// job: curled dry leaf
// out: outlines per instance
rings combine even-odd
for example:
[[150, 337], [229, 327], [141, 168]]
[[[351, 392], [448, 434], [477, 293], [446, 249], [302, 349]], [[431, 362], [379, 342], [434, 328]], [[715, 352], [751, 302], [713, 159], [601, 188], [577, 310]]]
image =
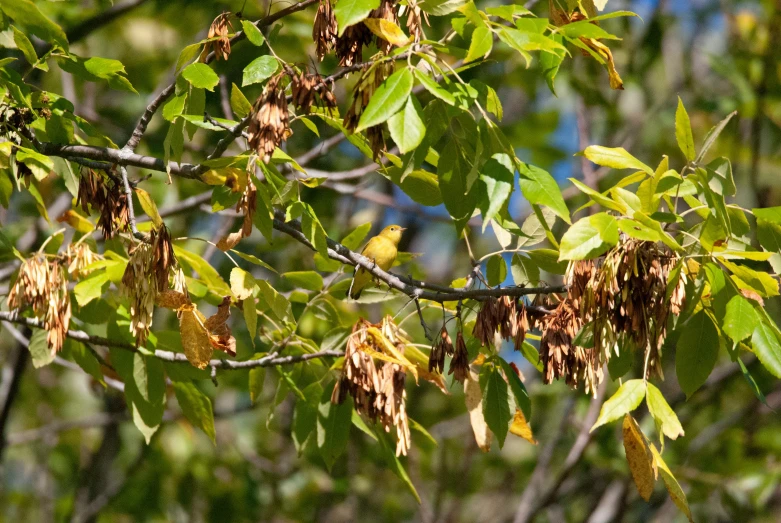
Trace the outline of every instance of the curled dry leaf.
[[482, 394], [478, 380], [479, 378], [477, 373], [473, 368], [470, 369], [464, 382], [465, 401], [466, 407], [469, 413], [470, 421], [477, 445], [484, 452], [489, 452], [493, 435], [488, 426], [483, 415], [482, 400]]
[[191, 303], [189, 297], [183, 293], [176, 290], [165, 290], [157, 295], [155, 302], [157, 306], [174, 310], [178, 310]]
[[231, 51], [231, 47], [229, 35], [229, 29], [233, 30], [230, 20], [231, 13], [224, 12], [215, 18], [210, 26], [207, 37], [209, 39], [215, 38], [215, 40], [210, 41], [205, 44], [200, 60], [203, 61], [210, 51], [214, 50], [216, 59], [228, 60]]
[[656, 475], [653, 455], [637, 423], [631, 415], [627, 414], [624, 418], [623, 425], [623, 442], [629, 467], [634, 481], [639, 493], [645, 501], [649, 501], [653, 492]]
[[256, 209], [257, 193], [257, 189], [251, 179], [248, 179], [242, 196], [237, 204], [236, 211], [244, 214], [243, 218], [242, 227], [239, 231], [231, 233], [217, 242], [217, 247], [224, 252], [230, 250], [236, 246], [240, 240], [250, 235], [252, 231], [254, 214]]

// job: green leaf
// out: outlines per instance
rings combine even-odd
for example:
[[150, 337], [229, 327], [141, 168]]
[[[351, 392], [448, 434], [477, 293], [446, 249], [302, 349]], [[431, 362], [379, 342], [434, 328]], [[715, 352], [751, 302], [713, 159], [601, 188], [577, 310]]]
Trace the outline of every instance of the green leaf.
[[207, 65], [203, 63], [193, 63], [184, 68], [181, 74], [190, 84], [197, 88], [201, 88], [213, 91], [215, 86], [219, 83], [219, 78], [215, 72]]
[[781, 346], [777, 337], [769, 325], [761, 322], [754, 330], [751, 341], [755, 352], [759, 360], [767, 370], [777, 378], [781, 378]]
[[105, 382], [100, 363], [95, 356], [84, 344], [66, 337], [63, 352], [66, 354], [84, 370], [88, 374], [105, 386]]
[[519, 183], [522, 192], [530, 204], [544, 205], [551, 209], [554, 213], [567, 223], [571, 223], [569, 211], [563, 198], [557, 183], [549, 173], [538, 167], [526, 164], [522, 164], [519, 171], [520, 175]]
[[274, 74], [279, 69], [279, 63], [277, 59], [270, 55], [264, 55], [257, 58], [244, 68], [242, 80], [242, 87], [253, 84], [264, 82]]
[[321, 455], [329, 471], [336, 460], [346, 449], [351, 423], [351, 418], [353, 407], [352, 398], [348, 396], [343, 404], [332, 404], [330, 400], [332, 391], [332, 386], [324, 391], [318, 407], [317, 428], [317, 445]]
[[703, 385], [710, 374], [716, 362], [719, 348], [719, 338], [717, 329], [708, 315], [702, 309], [686, 323], [676, 345], [676, 372], [680, 386], [688, 398], [701, 386]]
[[760, 321], [759, 317], [756, 313], [752, 304], [745, 298], [739, 294], [732, 297], [726, 305], [726, 311], [723, 322], [723, 330], [735, 343], [739, 342], [752, 335]]
[[91, 301], [101, 297], [104, 287], [109, 281], [109, 273], [105, 271], [96, 271], [92, 273], [86, 278], [81, 281], [74, 287], [73, 294], [79, 306], [83, 307]]
[[388, 435], [378, 430], [375, 437], [380, 444], [381, 453], [392, 472], [400, 478], [405, 485], [420, 504], [421, 500], [417, 491], [409, 476], [403, 466], [395, 451]]
[[247, 38], [253, 45], [258, 46], [263, 46], [265, 39], [262, 33], [255, 24], [247, 20], [242, 20], [241, 22], [244, 33]]
[[249, 372], [249, 391], [251, 402], [254, 406], [258, 403], [262, 396], [266, 373], [266, 367], [252, 367]]
[[376, 90], [362, 114], [355, 132], [359, 132], [367, 128], [383, 123], [400, 110], [403, 106], [411, 92], [414, 82], [413, 75], [407, 67], [389, 76]]
[[487, 263], [486, 274], [489, 286], [495, 286], [500, 285], [506, 279], [507, 271], [506, 262], [500, 253], [489, 258]]
[[13, 26], [12, 26], [14, 42], [22, 53], [27, 61], [32, 65], [38, 63], [38, 57], [34, 48], [31, 42], [25, 33]]
[[678, 97], [678, 104], [675, 117], [675, 129], [676, 139], [679, 147], [688, 161], [694, 161], [696, 154], [693, 138], [690, 120], [687, 112], [680, 97]]
[[776, 279], [766, 272], [762, 271], [756, 271], [745, 266], [733, 263], [724, 259], [720, 259], [721, 263], [732, 272], [734, 278], [736, 278], [738, 286], [742, 288], [748, 287], [754, 290], [764, 297], [771, 297], [779, 295], [779, 283]]
[[770, 408], [767, 402], [767, 400], [764, 394], [754, 378], [753, 377], [748, 370], [746, 366], [740, 358], [737, 358], [737, 363], [738, 363], [744, 378], [756, 396], [762, 403]]
[[643, 379], [635, 379], [624, 382], [612, 397], [605, 401], [600, 410], [599, 416], [596, 422], [590, 430], [592, 433], [596, 428], [621, 418], [628, 413], [634, 410], [639, 406], [646, 394], [646, 387]]
[[539, 284], [540, 280], [540, 270], [538, 266], [532, 262], [532, 260], [520, 254], [515, 254], [512, 259], [511, 267], [511, 271], [515, 285], [524, 285], [535, 286]]
[[262, 303], [268, 306], [277, 318], [282, 321], [286, 320], [291, 318], [291, 305], [287, 298], [279, 293], [265, 280], [259, 280], [257, 283], [261, 292], [259, 297], [262, 299]]
[[34, 3], [29, 0], [13, 0], [0, 3], [0, 8], [8, 17], [12, 19], [26, 31], [26, 33], [32, 34], [44, 40], [53, 44], [57, 44], [66, 51], [68, 50], [68, 43], [67, 38], [62, 28], [53, 22], [42, 13]]
[[182, 114], [185, 108], [185, 104], [187, 99], [187, 91], [171, 98], [163, 107], [162, 114], [164, 119], [171, 122], [178, 116]]
[[630, 154], [623, 148], [610, 148], [596, 145], [587, 147], [583, 153], [589, 160], [598, 165], [618, 169], [630, 169], [641, 170], [652, 176], [654, 175], [654, 170]]
[[485, 420], [489, 428], [497, 438], [500, 448], [503, 446], [509, 428], [509, 424], [512, 419], [509, 402], [508, 387], [498, 368], [494, 365], [484, 364], [481, 369], [479, 378], [482, 395], [482, 407]]
[[277, 273], [277, 272], [272, 266], [253, 255], [240, 252], [241, 251], [231, 250], [231, 252], [236, 254], [241, 258], [249, 262], [262, 267], [272, 272]]
[[242, 311], [245, 322], [252, 345], [255, 347], [255, 339], [257, 335], [257, 319], [258, 321], [257, 305], [254, 297], [247, 298], [242, 305]]
[[651, 383], [647, 383], [646, 401], [649, 411], [654, 418], [658, 426], [661, 427], [661, 432], [670, 439], [674, 440], [678, 437], [684, 435], [684, 431], [678, 418], [663, 396], [660, 390]]
[[338, 30], [338, 36], [342, 36], [346, 28], [360, 22], [366, 18], [372, 10], [380, 6], [380, 0], [341, 0], [334, 5], [333, 10], [337, 22]]
[[192, 383], [178, 381], [173, 383], [174, 390], [177, 400], [182, 411], [185, 416], [192, 425], [199, 428], [216, 444], [216, 437], [211, 400]]
[[534, 263], [542, 270], [555, 274], [564, 275], [568, 264], [568, 261], [559, 261], [559, 251], [551, 249], [535, 249], [527, 252], [533, 263]]
[[442, 87], [431, 77], [415, 68], [414, 71], [415, 76], [423, 87], [431, 94], [437, 98], [450, 105], [455, 105], [455, 98], [451, 92]]
[[47, 342], [47, 331], [43, 329], [36, 329], [32, 333], [28, 347], [33, 365], [35, 369], [48, 365], [53, 362], [56, 356], [54, 350], [50, 349]]
[[239, 300], [244, 300], [252, 296], [253, 292], [257, 285], [254, 277], [248, 272], [238, 267], [234, 267], [231, 271], [230, 276], [230, 284], [233, 295]]
[[295, 271], [293, 272], [289, 272], [282, 274], [282, 277], [290, 282], [294, 286], [313, 291], [320, 291], [323, 287], [324, 284], [322, 276], [318, 273], [313, 271]]
[[671, 498], [674, 503], [690, 522], [694, 522], [688, 503], [686, 496], [676, 479], [653, 444], [650, 447], [656, 468], [661, 476]]
[[151, 404], [162, 403], [165, 392], [165, 382], [163, 365], [160, 360], [151, 356], [145, 356], [139, 353], [133, 353], [133, 383], [137, 392], [144, 401]]
[[494, 218], [501, 209], [505, 202], [512, 192], [514, 181], [514, 171], [511, 158], [507, 154], [501, 153], [497, 153], [487, 160], [480, 170], [479, 177], [479, 181], [481, 182], [483, 203], [481, 207], [484, 209], [483, 216], [483, 231], [490, 220]]
[[366, 237], [372, 226], [371, 222], [367, 222], [357, 227], [342, 239], [340, 243], [349, 249], [354, 251], [358, 249]]
[[542, 219], [545, 221], [544, 225], [537, 214], [533, 212], [526, 218], [521, 226], [521, 231], [525, 236], [520, 237], [518, 243], [518, 248], [536, 245], [543, 241], [547, 235], [546, 231], [552, 228], [555, 222], [556, 216], [551, 210], [546, 207], [541, 209]]
[[618, 242], [618, 226], [615, 218], [605, 213], [598, 213], [582, 219], [571, 226], [561, 239], [559, 260], [575, 260], [592, 259], [604, 253]]
[[457, 141], [454, 139], [449, 141], [442, 150], [437, 169], [437, 174], [439, 186], [446, 209], [454, 219], [458, 230], [462, 229], [471, 216], [476, 206], [476, 191], [467, 191], [467, 180], [468, 172], [465, 159], [461, 155]]
[[509, 363], [499, 356], [498, 359], [506, 377], [516, 402], [516, 406], [521, 409], [527, 421], [531, 419], [531, 403], [526, 388], [518, 375]]
[[414, 95], [410, 95], [403, 109], [388, 119], [388, 127], [392, 138], [397, 145], [401, 154], [405, 154], [419, 146], [425, 136], [426, 130], [425, 126], [421, 117], [421, 109], [419, 103]]
[[252, 109], [252, 105], [240, 89], [235, 83], [232, 83], [230, 101], [231, 108], [234, 114], [238, 118], [244, 118], [249, 115]]
[[700, 163], [704, 159], [705, 155], [723, 130], [729, 122], [738, 112], [734, 111], [726, 117], [710, 130], [705, 140], [702, 148], [695, 161], [696, 163]]
[[481, 58], [491, 52], [493, 44], [493, 33], [487, 26], [479, 26], [473, 32], [471, 42], [466, 58], [464, 59], [464, 63], [468, 63]]
[[467, 3], [467, 0], [424, 0], [418, 3], [418, 7], [425, 12], [435, 16], [444, 16], [454, 12]]
[[780, 225], [781, 225], [781, 206], [776, 207], [762, 208], [756, 208], [752, 209], [752, 212], [757, 219], [760, 219]]

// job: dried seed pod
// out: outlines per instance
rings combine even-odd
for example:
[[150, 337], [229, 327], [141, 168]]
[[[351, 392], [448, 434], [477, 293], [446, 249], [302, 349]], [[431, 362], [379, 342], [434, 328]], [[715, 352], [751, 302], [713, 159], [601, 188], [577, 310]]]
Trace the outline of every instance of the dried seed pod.
[[408, 0], [407, 7], [407, 19], [406, 26], [408, 29], [410, 34], [416, 43], [423, 39], [423, 32], [421, 16], [425, 16], [427, 25], [428, 25], [427, 14], [420, 9], [416, 0]]
[[313, 104], [317, 101], [318, 97], [322, 105], [330, 110], [334, 109], [337, 105], [336, 99], [329, 87], [318, 73], [310, 74], [303, 72], [296, 74], [291, 71], [289, 75], [291, 79], [292, 89], [292, 98], [294, 106], [301, 112], [305, 114], [309, 113]]
[[210, 41], [205, 44], [201, 59], [208, 55], [210, 51], [214, 51], [216, 59], [228, 60], [231, 50], [229, 34], [229, 27], [232, 32], [232, 25], [230, 22], [231, 13], [224, 12], [215, 18], [210, 26], [207, 37], [208, 39], [217, 38], [216, 40]]
[[335, 49], [336, 49], [336, 54], [339, 59], [339, 65], [343, 67], [350, 67], [362, 61], [362, 54], [363, 46], [370, 44], [372, 37], [372, 32], [362, 23], [347, 27], [344, 31], [341, 37], [337, 38]]
[[85, 213], [89, 214], [90, 206], [100, 214], [97, 225], [102, 231], [105, 239], [114, 237], [117, 231], [126, 230], [129, 218], [129, 211], [126, 194], [123, 189], [119, 187], [111, 180], [107, 180], [102, 176], [91, 169], [81, 171], [77, 198], [77, 202]]
[[467, 377], [469, 372], [469, 361], [467, 348], [464, 339], [463, 334], [460, 330], [457, 334], [456, 344], [453, 357], [451, 361], [448, 373], [453, 375], [455, 380], [463, 384]]
[[95, 261], [102, 259], [102, 256], [93, 252], [86, 243], [83, 242], [76, 245], [70, 244], [67, 249], [64, 256], [65, 262], [68, 267], [68, 273], [76, 278], [80, 278], [87, 275], [92, 271], [86, 269]]
[[453, 344], [445, 326], [443, 325], [438, 339], [432, 347], [429, 357], [428, 370], [432, 373], [435, 369], [442, 374], [444, 367], [445, 355], [453, 355]]
[[271, 78], [264, 89], [261, 95], [254, 104], [248, 130], [249, 138], [248, 143], [257, 153], [265, 163], [269, 162], [275, 149], [292, 134], [289, 125], [288, 105], [284, 90], [279, 84], [286, 73], [282, 72]]
[[337, 41], [337, 35], [338, 31], [337, 22], [331, 4], [331, 0], [320, 0], [318, 9], [315, 17], [312, 36], [316, 46], [316, 54], [321, 62], [327, 53], [335, 48]]

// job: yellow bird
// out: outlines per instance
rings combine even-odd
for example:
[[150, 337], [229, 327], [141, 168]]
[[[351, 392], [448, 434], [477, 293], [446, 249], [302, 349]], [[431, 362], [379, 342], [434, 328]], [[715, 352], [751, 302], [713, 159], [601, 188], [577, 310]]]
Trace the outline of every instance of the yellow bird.
[[[398, 248], [402, 233], [406, 229], [397, 225], [389, 225], [382, 230], [380, 234], [370, 239], [360, 254], [372, 260], [382, 270], [387, 271], [391, 268], [397, 256]], [[352, 299], [358, 299], [362, 291], [372, 280], [372, 274], [363, 267], [358, 267], [356, 271], [348, 293]]]

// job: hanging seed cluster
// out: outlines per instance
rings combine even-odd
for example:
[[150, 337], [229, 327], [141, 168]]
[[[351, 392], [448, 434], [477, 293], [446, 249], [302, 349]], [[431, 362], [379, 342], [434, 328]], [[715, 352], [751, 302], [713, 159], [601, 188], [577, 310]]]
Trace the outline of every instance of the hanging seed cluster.
[[405, 389], [406, 369], [397, 363], [373, 357], [373, 355], [384, 355], [394, 359], [398, 354], [403, 355], [407, 342], [402, 331], [388, 315], [380, 324], [372, 324], [362, 319], [355, 324], [347, 343], [342, 374], [334, 389], [331, 399], [332, 403], [342, 403], [348, 394], [353, 398], [356, 411], [367, 416], [374, 421], [379, 420], [386, 432], [390, 432], [391, 427], [395, 427], [397, 438], [396, 455], [406, 455], [410, 447], [409, 422], [406, 409], [406, 393]]
[[168, 230], [164, 225], [157, 229], [151, 231], [149, 243], [143, 242], [137, 244], [130, 252], [130, 258], [122, 279], [122, 286], [130, 301], [130, 330], [136, 338], [136, 343], [139, 347], [144, 344], [152, 324], [155, 301], [159, 293], [168, 289], [169, 278], [173, 271], [176, 262]]
[[[617, 356], [623, 351], [644, 350], [648, 377], [657, 376], [662, 378], [661, 353], [670, 313], [678, 315], [684, 304], [686, 278], [676, 267], [680, 258], [654, 243], [622, 237], [620, 243], [598, 261], [579, 261], [571, 263], [566, 274], [567, 295], [550, 314], [541, 320], [540, 359], [544, 367], [543, 376], [546, 384], [561, 378], [574, 388], [582, 382], [586, 392], [596, 393], [596, 389], [603, 379], [603, 368], [613, 355]], [[587, 348], [577, 346], [575, 340], [594, 340]]]
[[426, 22], [428, 26], [427, 14], [420, 9], [416, 0], [408, 0], [407, 5], [407, 19], [406, 26], [415, 42], [419, 42], [423, 38], [422, 17], [426, 17]]
[[268, 163], [275, 149], [292, 134], [289, 124], [288, 105], [284, 89], [281, 85], [282, 79], [287, 75], [284, 71], [271, 78], [264, 89], [261, 95], [254, 103], [248, 130], [250, 147], [255, 150], [264, 163]]
[[[374, 93], [384, 80], [392, 74], [394, 69], [394, 63], [390, 61], [380, 61], [374, 63], [363, 71], [353, 90], [353, 101], [345, 115], [343, 125], [351, 132], [357, 128], [360, 118]], [[381, 152], [386, 149], [381, 125], [366, 128], [366, 134], [375, 160], [379, 158]], [[381, 57], [376, 55], [373, 60]]]
[[330, 86], [326, 84], [322, 77], [317, 72], [309, 74], [305, 70], [298, 73], [290, 72], [292, 99], [294, 105], [300, 113], [307, 114], [310, 112], [312, 106], [319, 100], [319, 104], [331, 112], [337, 107], [337, 102]]
[[110, 178], [102, 176], [91, 169], [81, 171], [77, 196], [77, 202], [85, 213], [89, 215], [90, 207], [99, 213], [98, 228], [102, 230], [104, 238], [113, 238], [117, 232], [127, 230], [129, 215], [127, 197], [123, 189], [117, 186], [117, 182]]
[[320, 0], [319, 5], [314, 22], [312, 36], [316, 46], [316, 53], [320, 61], [323, 61], [326, 54], [334, 49], [336, 45], [338, 28], [337, 23], [330, 0]]
[[71, 244], [68, 246], [64, 255], [64, 261], [67, 266], [67, 270], [70, 275], [77, 279], [81, 278], [92, 272], [88, 267], [96, 261], [102, 259], [102, 256], [93, 252], [87, 244], [82, 242], [75, 245]]
[[673, 271], [679, 259], [676, 255], [671, 255], [654, 243], [632, 239], [626, 239], [607, 254], [599, 267], [594, 269], [584, 290], [580, 309], [583, 320], [592, 324], [594, 346], [601, 352], [603, 361], [608, 361], [612, 352], [618, 354], [618, 350], [648, 350], [648, 375], [663, 377], [661, 365], [661, 350], [666, 335], [667, 323], [670, 313], [679, 314], [684, 304], [686, 277], [679, 271]]
[[42, 321], [44, 327], [47, 331], [47, 344], [53, 353], [59, 352], [62, 348], [64, 340], [68, 330], [71, 317], [71, 304], [68, 289], [67, 273], [61, 266], [58, 259], [50, 261], [42, 254], [36, 254], [21, 265], [16, 282], [9, 292], [7, 303], [10, 310], [20, 310], [30, 307], [37, 318]]
[[514, 342], [515, 350], [520, 350], [525, 339], [526, 333], [530, 329], [529, 318], [525, 304], [510, 296], [505, 296], [498, 298], [490, 298], [484, 301], [478, 314], [473, 332], [473, 336], [478, 339], [483, 346], [491, 346], [498, 343], [502, 339]]

